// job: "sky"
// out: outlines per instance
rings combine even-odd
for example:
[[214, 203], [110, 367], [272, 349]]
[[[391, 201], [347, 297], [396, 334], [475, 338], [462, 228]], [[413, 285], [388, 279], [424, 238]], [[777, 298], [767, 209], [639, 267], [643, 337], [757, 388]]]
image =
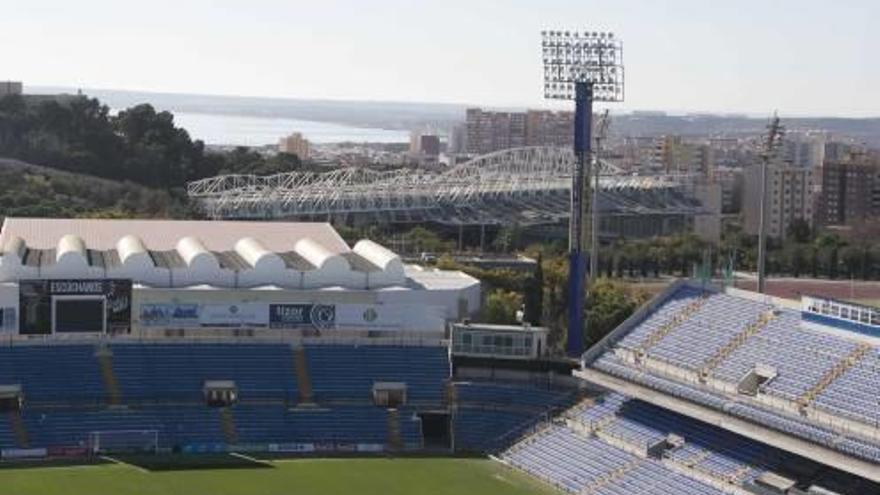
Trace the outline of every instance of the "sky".
[[27, 85], [59, 86], [185, 93], [330, 99], [457, 103], [499, 107], [554, 107], [542, 99], [540, 31], [544, 29], [610, 30], [625, 41], [626, 102], [612, 105], [613, 110], [644, 110], [726, 112], [764, 115], [880, 117], [880, 1], [876, 0], [529, 0], [492, 1], [476, 0], [266, 0], [212, 1], [198, 0], [100, 1], [0, 0], [0, 79], [22, 80]]

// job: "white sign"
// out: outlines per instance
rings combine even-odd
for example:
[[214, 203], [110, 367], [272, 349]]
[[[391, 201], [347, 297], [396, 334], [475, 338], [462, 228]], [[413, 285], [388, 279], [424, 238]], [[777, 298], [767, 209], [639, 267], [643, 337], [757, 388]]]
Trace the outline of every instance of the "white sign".
[[265, 303], [231, 303], [227, 304], [212, 304], [202, 306], [199, 317], [199, 321], [202, 326], [215, 327], [231, 327], [252, 326], [263, 327], [268, 326], [269, 320], [269, 306]]
[[312, 443], [285, 443], [281, 444], [268, 444], [268, 452], [283, 453], [307, 453], [315, 451], [315, 445]]
[[14, 448], [4, 449], [0, 452], [0, 456], [4, 459], [38, 458], [46, 457], [47, 453], [47, 449], [43, 448], [22, 449]]

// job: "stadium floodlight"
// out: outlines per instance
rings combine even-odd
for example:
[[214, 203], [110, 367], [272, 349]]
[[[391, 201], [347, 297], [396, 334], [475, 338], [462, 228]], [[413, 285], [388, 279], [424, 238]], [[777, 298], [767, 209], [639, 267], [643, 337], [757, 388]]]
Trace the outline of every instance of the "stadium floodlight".
[[592, 85], [592, 101], [621, 102], [624, 98], [623, 46], [620, 39], [614, 37], [614, 33], [596, 32], [542, 31], [542, 42], [544, 73], [544, 94], [547, 99], [575, 100], [576, 96], [576, 84], [581, 83]]
[[[592, 259], [596, 260], [598, 241], [592, 238], [592, 223], [597, 223], [599, 219], [589, 217], [592, 204], [589, 180], [592, 168], [591, 138], [592, 130], [592, 101], [623, 102], [624, 90], [623, 48], [620, 40], [611, 32], [542, 30], [542, 51], [544, 74], [544, 98], [575, 100], [574, 145], [577, 165], [572, 175], [571, 208], [569, 231], [569, 303], [567, 349], [570, 356], [578, 356], [583, 352], [584, 330], [584, 315], [583, 310], [587, 284], [587, 269], [584, 248], [592, 244]], [[598, 266], [590, 266], [590, 276], [598, 270]]]

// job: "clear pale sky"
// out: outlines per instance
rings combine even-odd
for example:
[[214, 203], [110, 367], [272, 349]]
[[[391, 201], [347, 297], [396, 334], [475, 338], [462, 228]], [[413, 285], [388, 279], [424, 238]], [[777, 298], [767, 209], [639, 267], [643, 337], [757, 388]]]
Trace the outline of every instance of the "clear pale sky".
[[880, 0], [533, 0], [529, 1], [435, 0], [287, 0], [207, 1], [197, 0], [99, 1], [0, 0], [0, 79], [24, 80], [25, 84], [215, 94], [342, 99], [446, 102], [504, 106], [541, 106], [540, 30], [549, 28], [611, 30], [624, 39], [628, 101], [616, 108], [682, 111], [722, 111], [767, 114], [775, 109], [786, 115], [880, 116]]

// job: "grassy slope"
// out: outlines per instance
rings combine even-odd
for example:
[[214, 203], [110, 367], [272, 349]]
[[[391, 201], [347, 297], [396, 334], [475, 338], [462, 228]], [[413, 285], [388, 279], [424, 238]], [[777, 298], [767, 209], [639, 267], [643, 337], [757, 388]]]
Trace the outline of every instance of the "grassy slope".
[[473, 459], [304, 459], [276, 461], [274, 469], [201, 470], [168, 472], [146, 472], [124, 465], [110, 465], [64, 468], [0, 469], [0, 493], [20, 495], [102, 495], [184, 495], [208, 493], [215, 495], [275, 495], [281, 493], [300, 493], [314, 495], [356, 493], [360, 495], [465, 495], [469, 494], [492, 495], [550, 495], [558, 492], [492, 461]]

